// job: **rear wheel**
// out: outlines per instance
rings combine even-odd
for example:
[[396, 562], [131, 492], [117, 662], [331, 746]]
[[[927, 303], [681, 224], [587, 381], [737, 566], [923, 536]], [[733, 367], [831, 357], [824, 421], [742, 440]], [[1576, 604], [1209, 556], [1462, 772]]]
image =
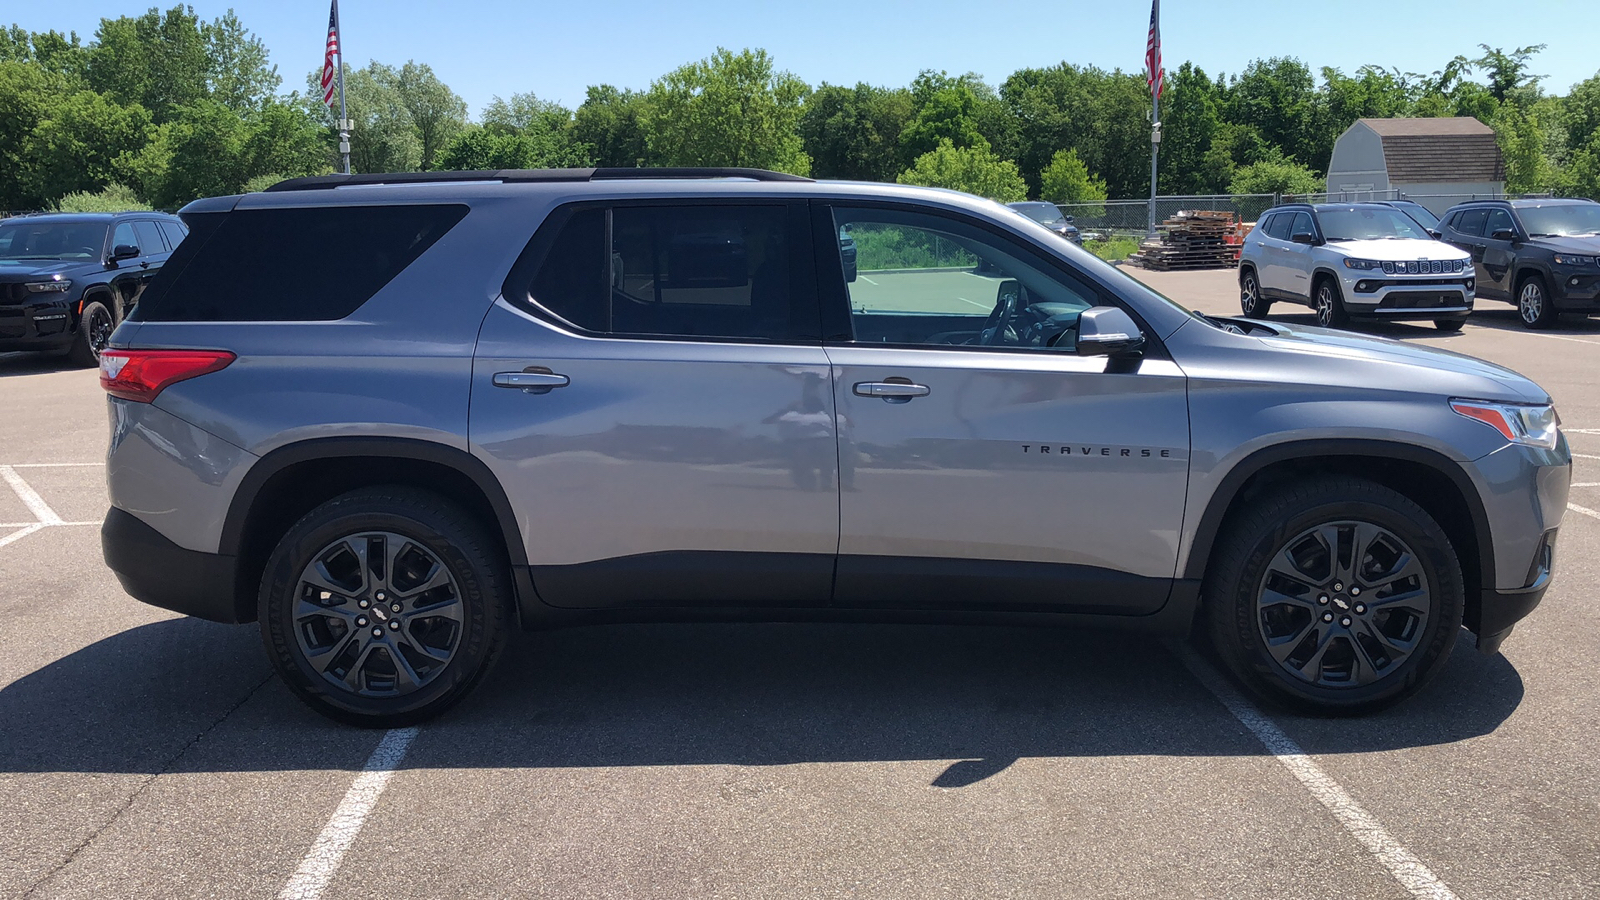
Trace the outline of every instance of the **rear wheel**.
[[492, 536], [462, 509], [435, 495], [399, 486], [357, 490], [320, 505], [294, 525], [274, 550], [264, 574], [258, 606], [262, 636], [275, 667], [289, 688], [317, 711], [339, 721], [369, 727], [395, 727], [434, 717], [463, 698], [481, 679], [502, 650], [511, 627], [512, 597], [508, 568]]
[[1342, 299], [1342, 294], [1334, 280], [1328, 276], [1318, 281], [1313, 293], [1314, 307], [1319, 325], [1326, 328], [1346, 328], [1349, 320]]
[[1383, 708], [1416, 693], [1442, 666], [1452, 648], [1463, 618], [1464, 590], [1459, 561], [1442, 528], [1417, 504], [1389, 488], [1355, 477], [1326, 477], [1279, 489], [1232, 517], [1208, 569], [1204, 590], [1209, 633], [1222, 662], [1254, 692], [1294, 710], [1320, 714], [1360, 714]]
[[89, 300], [84, 305], [79, 318], [78, 334], [67, 354], [69, 361], [78, 366], [93, 367], [98, 365], [100, 353], [105, 349], [117, 324], [110, 310], [101, 300]]
[[1519, 280], [1517, 288], [1518, 308], [1519, 318], [1525, 326], [1531, 329], [1545, 329], [1553, 327], [1557, 322], [1559, 315], [1549, 296], [1543, 277], [1536, 275], [1528, 275]]
[[1258, 277], [1254, 269], [1247, 268], [1241, 272], [1240, 279], [1241, 311], [1246, 318], [1265, 318], [1270, 311], [1271, 303], [1262, 297]]
[[1433, 321], [1437, 330], [1447, 333], [1452, 333], [1461, 331], [1465, 323], [1465, 319], [1439, 319]]

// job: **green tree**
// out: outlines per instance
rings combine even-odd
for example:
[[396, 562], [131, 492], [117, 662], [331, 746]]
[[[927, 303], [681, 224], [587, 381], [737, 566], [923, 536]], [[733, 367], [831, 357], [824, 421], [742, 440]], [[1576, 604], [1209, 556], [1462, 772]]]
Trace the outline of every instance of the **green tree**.
[[0, 210], [36, 209], [42, 206], [48, 198], [38, 193], [27, 172], [32, 165], [28, 139], [38, 125], [51, 116], [54, 110], [68, 94], [66, 79], [28, 60], [0, 60]]
[[1544, 76], [1534, 76], [1527, 73], [1533, 56], [1547, 47], [1543, 44], [1516, 48], [1508, 53], [1499, 48], [1492, 48], [1486, 44], [1479, 44], [1485, 55], [1472, 62], [1477, 67], [1485, 70], [1488, 80], [1487, 90], [1494, 99], [1503, 103], [1515, 92], [1528, 89], [1537, 90], [1537, 83]]
[[[1063, 64], [1047, 68], [1018, 70], [1001, 85], [1000, 96], [1015, 124], [1014, 158], [1029, 178], [1036, 179], [1060, 148], [1073, 147], [1087, 166], [1105, 178], [1112, 197], [1132, 197], [1149, 193], [1151, 96], [1142, 76]], [[1039, 186], [1033, 182], [1030, 186], [1036, 192]]]
[[1218, 127], [1202, 160], [1198, 193], [1221, 193], [1230, 191], [1230, 186], [1239, 169], [1266, 160], [1280, 161], [1282, 153], [1269, 146], [1254, 127], [1225, 122]]
[[[519, 165], [514, 167], [585, 167], [593, 164], [594, 149], [576, 140], [573, 112], [558, 104], [541, 100], [531, 93], [512, 94], [510, 101], [495, 97], [482, 115], [481, 128], [494, 136], [522, 138], [517, 142], [503, 142], [506, 147], [496, 152], [519, 159], [535, 161], [536, 165]], [[438, 168], [463, 168], [457, 159], [451, 163], [439, 162]], [[456, 140], [467, 136], [464, 131]], [[474, 145], [481, 143], [474, 138]]]
[[208, 86], [211, 98], [238, 112], [261, 110], [271, 103], [282, 82], [276, 66], [270, 64], [265, 46], [259, 38], [246, 29], [231, 9], [219, 18], [201, 26], [201, 34], [206, 49]]
[[777, 71], [766, 50], [745, 50], [736, 54], [720, 47], [710, 58], [683, 66], [652, 83], [642, 118], [650, 155], [664, 165], [701, 166], [748, 166], [808, 175], [811, 166], [797, 129], [808, 85], [790, 73]]
[[1588, 144], [1595, 134], [1600, 132], [1600, 71], [1594, 76], [1574, 85], [1562, 103], [1562, 122], [1566, 129], [1569, 146], [1580, 148]]
[[87, 66], [89, 48], [84, 46], [76, 32], [68, 34], [53, 31], [30, 32], [18, 25], [0, 29], [0, 62], [35, 63], [43, 70], [63, 77], [74, 87], [81, 87]]
[[858, 83], [854, 88], [824, 84], [808, 97], [798, 128], [816, 177], [892, 182], [902, 167], [899, 150], [901, 134], [913, 115], [913, 100], [910, 90], [890, 89]]
[[1236, 194], [1306, 194], [1322, 192], [1326, 181], [1306, 166], [1284, 159], [1259, 161], [1239, 168], [1229, 186], [1229, 192]]
[[[346, 107], [355, 126], [350, 138], [352, 171], [362, 173], [403, 172], [419, 170], [421, 159], [421, 143], [409, 110], [395, 84], [397, 78], [394, 68], [374, 61], [367, 68], [347, 71], [345, 79]], [[302, 99], [302, 104], [325, 125], [325, 139], [330, 145], [336, 142], [335, 113], [321, 103], [320, 70], [307, 75], [308, 92]]]
[[1108, 195], [1105, 181], [1093, 175], [1078, 157], [1076, 151], [1069, 149], [1057, 153], [1041, 175], [1041, 187], [1040, 199], [1060, 204], [1100, 203], [1106, 200]]
[[121, 105], [109, 98], [91, 91], [80, 91], [65, 98], [49, 111], [49, 116], [38, 123], [23, 141], [24, 180], [33, 196], [52, 200], [77, 191], [97, 192], [113, 182], [127, 180], [130, 173], [125, 156], [140, 149], [148, 140], [151, 127], [151, 114], [138, 104]]
[[398, 96], [409, 115], [418, 141], [420, 168], [425, 171], [433, 168], [436, 155], [468, 124], [467, 104], [436, 76], [430, 66], [409, 61], [397, 71], [387, 66], [376, 68], [375, 76], [390, 81], [389, 86]]
[[1539, 111], [1517, 103], [1507, 102], [1500, 105], [1491, 123], [1505, 163], [1507, 191], [1513, 193], [1531, 193], [1547, 191], [1556, 185], [1557, 175], [1547, 156], [1546, 145], [1546, 131], [1540, 119]]
[[1320, 171], [1325, 171], [1328, 160], [1324, 148], [1331, 153], [1332, 140], [1319, 141], [1317, 131], [1319, 95], [1310, 69], [1300, 60], [1287, 57], [1252, 61], [1231, 86], [1226, 117], [1230, 122], [1253, 127], [1269, 145], [1276, 146], [1286, 155], [1302, 161]]
[[147, 210], [152, 208], [140, 200], [132, 190], [120, 184], [114, 183], [97, 192], [88, 192], [82, 191], [70, 193], [61, 198], [53, 207], [54, 211], [68, 213], [108, 213]]
[[610, 85], [588, 87], [585, 101], [575, 112], [572, 132], [575, 143], [588, 147], [597, 165], [611, 167], [632, 167], [646, 164], [649, 154], [643, 122], [644, 94], [629, 90], [620, 90]]
[[437, 162], [437, 168], [445, 170], [477, 170], [582, 167], [590, 164], [586, 146], [573, 143], [562, 134], [535, 126], [523, 132], [502, 132], [483, 127], [470, 127], [458, 135], [442, 152]]
[[903, 157], [908, 161], [916, 160], [947, 142], [958, 148], [991, 147], [990, 143], [979, 130], [976, 119], [978, 100], [970, 86], [962, 84], [937, 89], [921, 104], [914, 118], [904, 128], [899, 137]]
[[1573, 152], [1566, 174], [1567, 182], [1565, 187], [1573, 195], [1600, 200], [1600, 131], [1596, 131], [1586, 144], [1579, 147]]
[[1205, 157], [1221, 124], [1219, 110], [1222, 100], [1216, 84], [1209, 79], [1204, 71], [1187, 62], [1168, 78], [1162, 97], [1162, 140], [1159, 158], [1160, 169], [1158, 187], [1163, 194], [1194, 194], [1211, 192], [1220, 188], [1208, 180], [1205, 169]]
[[903, 184], [948, 188], [1004, 202], [1014, 202], [1027, 198], [1027, 186], [1014, 162], [999, 158], [986, 146], [959, 148], [947, 139], [932, 151], [917, 159], [912, 167], [899, 175], [898, 181]]
[[245, 28], [231, 11], [209, 23], [203, 23], [189, 6], [179, 4], [164, 13], [153, 7], [141, 16], [102, 19], [87, 59], [86, 76], [90, 87], [122, 104], [140, 104], [150, 111], [158, 124], [175, 118], [177, 109], [208, 98], [240, 113], [261, 108], [271, 99], [282, 82], [261, 41]]

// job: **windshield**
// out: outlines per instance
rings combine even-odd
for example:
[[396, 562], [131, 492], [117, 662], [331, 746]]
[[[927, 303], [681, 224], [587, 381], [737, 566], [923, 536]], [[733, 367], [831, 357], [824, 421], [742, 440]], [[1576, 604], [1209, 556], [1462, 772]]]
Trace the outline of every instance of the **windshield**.
[[0, 259], [27, 259], [90, 260], [99, 258], [103, 252], [107, 228], [104, 223], [84, 222], [54, 222], [18, 220], [0, 223]]
[[1041, 224], [1056, 224], [1062, 221], [1064, 217], [1060, 210], [1052, 204], [1043, 202], [1027, 203], [1013, 205], [1012, 208]]
[[1576, 203], [1559, 205], [1521, 208], [1517, 210], [1530, 236], [1583, 236], [1600, 235], [1600, 204]]
[[1325, 239], [1329, 241], [1345, 241], [1399, 239], [1414, 239], [1431, 240], [1431, 235], [1411, 217], [1396, 209], [1384, 207], [1350, 208], [1319, 211], [1319, 217]]
[[1419, 204], [1409, 203], [1398, 207], [1427, 229], [1437, 229], [1440, 220], [1424, 207]]

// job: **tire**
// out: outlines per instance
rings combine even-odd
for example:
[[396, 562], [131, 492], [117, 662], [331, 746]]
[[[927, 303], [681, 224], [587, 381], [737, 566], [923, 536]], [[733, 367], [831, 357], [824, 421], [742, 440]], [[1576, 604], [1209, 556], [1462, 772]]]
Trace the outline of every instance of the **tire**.
[[1552, 328], [1557, 324], [1559, 314], [1550, 297], [1548, 289], [1542, 277], [1536, 274], [1522, 276], [1517, 282], [1516, 295], [1519, 319], [1526, 328], [1540, 330]]
[[[320, 505], [289, 529], [269, 558], [258, 598], [259, 626], [268, 655], [289, 689], [321, 714], [350, 725], [384, 728], [414, 724], [441, 714], [468, 694], [500, 656], [512, 627], [513, 607], [509, 568], [497, 539], [468, 513], [437, 495], [403, 486], [361, 488]], [[384, 550], [382, 571], [361, 565], [360, 553]]]
[[1349, 318], [1342, 299], [1342, 293], [1333, 278], [1325, 276], [1317, 281], [1313, 289], [1313, 307], [1316, 313], [1318, 325], [1325, 328], [1340, 329], [1348, 327]]
[[1465, 319], [1439, 319], [1434, 321], [1434, 325], [1438, 331], [1446, 333], [1453, 333], [1461, 331], [1465, 323]]
[[1266, 318], [1270, 311], [1272, 303], [1262, 297], [1258, 277], [1254, 269], [1247, 268], [1241, 272], [1240, 279], [1241, 310], [1244, 317], [1261, 319]]
[[[1443, 667], [1461, 627], [1465, 594], [1459, 559], [1443, 530], [1427, 512], [1403, 495], [1363, 478], [1330, 475], [1281, 488], [1263, 496], [1232, 516], [1211, 560], [1203, 585], [1204, 613], [1211, 642], [1223, 664], [1253, 692], [1292, 711], [1321, 715], [1359, 715], [1385, 708], [1417, 692]], [[1342, 572], [1333, 565], [1341, 557], [1325, 552], [1331, 546], [1367, 548]], [[1390, 567], [1383, 575], [1362, 575], [1348, 583], [1343, 579], [1362, 565]], [[1365, 583], [1366, 599], [1358, 594]]]
[[99, 356], [116, 325], [116, 321], [111, 311], [101, 299], [86, 301], [79, 318], [78, 334], [67, 353], [67, 358], [72, 364], [83, 367], [98, 367]]

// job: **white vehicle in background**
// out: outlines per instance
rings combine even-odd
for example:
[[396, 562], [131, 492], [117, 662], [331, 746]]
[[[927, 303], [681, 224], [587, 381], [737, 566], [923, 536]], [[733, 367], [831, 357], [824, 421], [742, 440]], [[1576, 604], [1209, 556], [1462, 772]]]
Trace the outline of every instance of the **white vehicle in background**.
[[1475, 274], [1470, 254], [1437, 240], [1411, 216], [1393, 207], [1377, 203], [1320, 204], [1290, 204], [1267, 211], [1244, 242], [1240, 260], [1241, 308], [1247, 318], [1265, 318], [1274, 302], [1283, 301], [1309, 306], [1316, 312], [1319, 325], [1331, 328], [1346, 327], [1351, 319], [1430, 320], [1442, 331], [1458, 331], [1472, 311], [1475, 294]]

